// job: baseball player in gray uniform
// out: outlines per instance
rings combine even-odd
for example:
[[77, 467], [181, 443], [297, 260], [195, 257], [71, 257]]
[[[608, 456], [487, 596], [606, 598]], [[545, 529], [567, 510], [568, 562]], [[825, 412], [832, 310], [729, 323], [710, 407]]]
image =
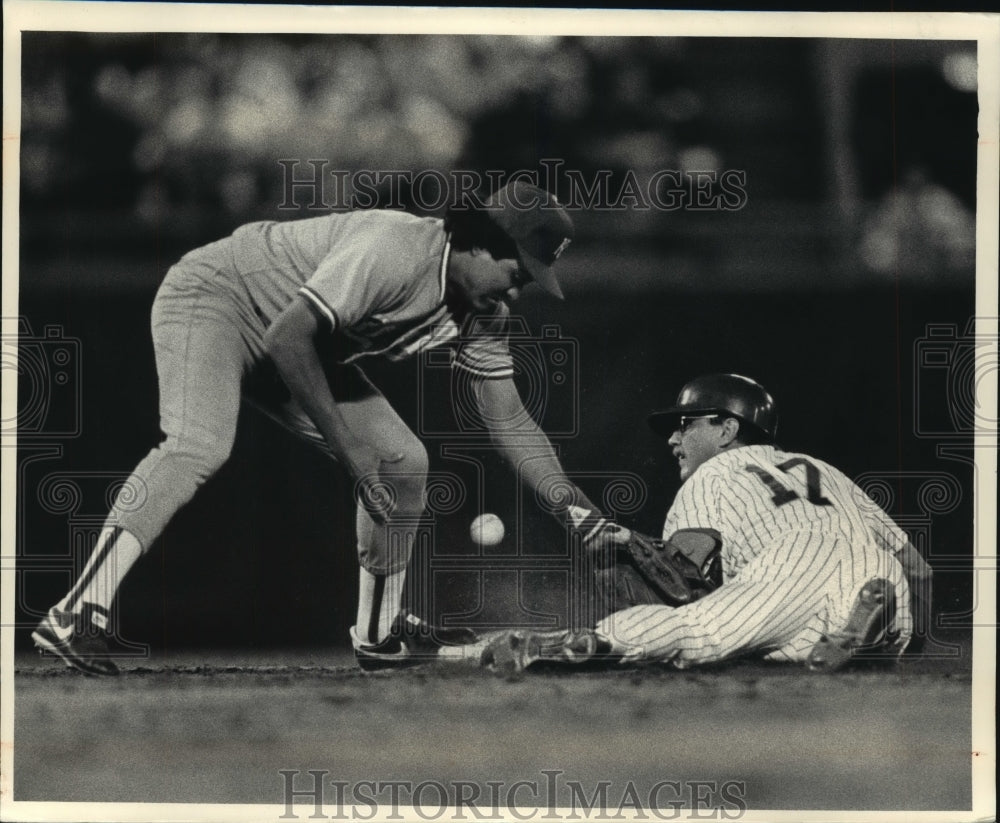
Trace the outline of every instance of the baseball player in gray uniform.
[[[813, 670], [836, 670], [862, 651], [895, 658], [905, 649], [913, 631], [913, 610], [928, 608], [931, 571], [899, 526], [844, 474], [826, 462], [807, 455], [781, 451], [774, 443], [778, 417], [773, 399], [759, 383], [739, 375], [718, 374], [699, 377], [684, 386], [674, 406], [648, 417], [653, 430], [668, 438], [683, 482], [665, 521], [662, 538], [667, 547], [711, 543], [721, 559], [722, 585], [695, 601], [679, 606], [644, 604], [622, 608], [599, 621], [594, 631], [541, 633], [511, 632], [491, 642], [483, 656], [484, 664], [501, 672], [519, 671], [539, 659], [578, 662], [602, 654], [621, 661], [664, 661], [682, 668], [756, 653], [769, 660], [806, 662]], [[621, 541], [627, 529], [605, 527], [610, 541]]]
[[355, 482], [357, 547], [360, 561], [357, 619], [349, 634], [360, 666], [367, 669], [407, 665], [429, 646], [475, 640], [470, 631], [437, 629], [399, 607], [413, 539], [423, 509], [428, 457], [423, 445], [358, 366], [364, 357], [408, 358], [429, 347], [453, 344], [453, 366], [470, 374], [473, 396], [499, 452], [541, 500], [558, 499], [552, 511], [565, 512], [561, 504], [595, 510], [584, 494], [566, 479], [548, 439], [527, 414], [516, 389], [506, 333], [509, 305], [531, 281], [559, 298], [563, 296], [552, 267], [573, 236], [572, 220], [549, 193], [521, 181], [499, 189], [489, 199], [468, 198], [441, 220], [385, 210], [358, 211], [284, 222], [259, 222], [241, 226], [229, 237], [189, 253], [169, 270], [154, 300], [152, 319], [163, 440], [139, 463], [117, 498], [91, 556], [75, 585], [51, 610], [32, 635], [36, 645], [86, 673], [116, 674], [108, 616], [119, 585], [175, 514], [228, 458], [233, 444], [241, 401], [246, 398], [343, 465]]

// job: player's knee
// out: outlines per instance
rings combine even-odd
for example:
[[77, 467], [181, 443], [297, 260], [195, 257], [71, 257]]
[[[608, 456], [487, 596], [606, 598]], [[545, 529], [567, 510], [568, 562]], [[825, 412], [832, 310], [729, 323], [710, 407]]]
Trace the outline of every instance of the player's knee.
[[199, 481], [203, 482], [215, 474], [223, 465], [228, 459], [231, 452], [227, 449], [213, 448], [192, 456], [191, 463]]
[[427, 477], [429, 458], [425, 447], [419, 441], [413, 440], [392, 457], [399, 458], [382, 462], [379, 477], [382, 482], [392, 487], [397, 504], [397, 510], [411, 512], [423, 510], [423, 500]]
[[162, 442], [158, 448], [162, 453], [164, 459], [174, 464], [190, 477], [197, 484], [201, 484], [216, 473], [228, 459], [231, 452], [232, 442], [207, 438], [194, 440], [169, 437]]
[[429, 457], [426, 449], [420, 441], [415, 440], [408, 444], [403, 454], [402, 465], [408, 475], [419, 478], [421, 485], [425, 482], [429, 464]]

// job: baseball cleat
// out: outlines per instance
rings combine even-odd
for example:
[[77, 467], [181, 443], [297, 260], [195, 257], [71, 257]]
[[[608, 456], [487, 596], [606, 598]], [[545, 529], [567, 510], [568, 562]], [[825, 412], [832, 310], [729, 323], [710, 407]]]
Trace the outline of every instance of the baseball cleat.
[[350, 633], [357, 662], [362, 669], [369, 671], [418, 665], [434, 660], [442, 646], [457, 646], [475, 643], [479, 637], [471, 629], [459, 627], [455, 628], [436, 627], [404, 609], [397, 615], [386, 638], [375, 644], [364, 643], [358, 638], [355, 627], [351, 627]]
[[538, 661], [576, 664], [591, 661], [595, 656], [609, 653], [593, 630], [578, 631], [564, 630], [549, 632], [535, 632], [528, 630], [511, 630], [492, 640], [482, 652], [480, 660], [481, 666], [501, 676], [516, 676]]
[[807, 659], [807, 666], [811, 671], [832, 672], [838, 670], [860, 654], [899, 649], [888, 631], [896, 610], [895, 586], [885, 578], [872, 578], [861, 588], [844, 629], [840, 632], [823, 635], [811, 651]]
[[32, 639], [41, 652], [54, 654], [63, 660], [68, 666], [91, 675], [118, 675], [119, 669], [111, 659], [109, 644], [112, 636], [107, 627], [107, 613], [103, 608], [87, 603], [79, 613], [66, 612], [53, 607], [32, 633]]

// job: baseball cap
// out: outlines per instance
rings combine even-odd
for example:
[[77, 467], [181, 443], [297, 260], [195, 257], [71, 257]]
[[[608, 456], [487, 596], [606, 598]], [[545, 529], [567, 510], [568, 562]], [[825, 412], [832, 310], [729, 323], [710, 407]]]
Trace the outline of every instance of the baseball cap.
[[492, 194], [485, 204], [485, 210], [491, 221], [515, 242], [521, 263], [535, 281], [546, 291], [560, 299], [564, 298], [552, 266], [574, 237], [575, 229], [569, 214], [554, 195], [525, 181], [518, 180], [509, 183]]

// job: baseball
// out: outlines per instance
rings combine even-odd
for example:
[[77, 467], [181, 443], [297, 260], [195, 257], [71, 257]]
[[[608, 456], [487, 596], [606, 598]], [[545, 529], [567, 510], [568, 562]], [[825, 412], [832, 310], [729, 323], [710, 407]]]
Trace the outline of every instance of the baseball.
[[505, 534], [505, 528], [503, 522], [496, 514], [486, 513], [475, 518], [470, 527], [470, 534], [473, 541], [479, 545], [490, 546], [498, 544], [503, 538]]

